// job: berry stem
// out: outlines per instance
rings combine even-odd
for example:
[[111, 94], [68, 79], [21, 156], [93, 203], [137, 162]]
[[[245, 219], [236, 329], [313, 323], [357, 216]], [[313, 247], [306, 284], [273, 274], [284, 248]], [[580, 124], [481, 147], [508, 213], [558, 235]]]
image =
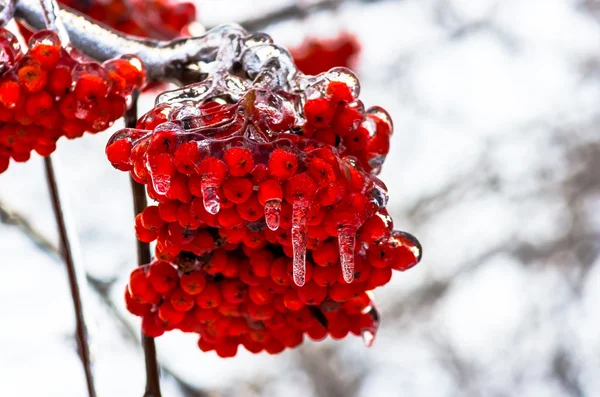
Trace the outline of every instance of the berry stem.
[[3, 27], [12, 19], [16, 9], [17, 0], [7, 0], [3, 3], [5, 3], [3, 7], [0, 11], [0, 27]]
[[[159, 368], [158, 364], [154, 339], [141, 333], [141, 340], [145, 358], [146, 378], [146, 387], [144, 397], [161, 397]], [[147, 205], [146, 191], [144, 185], [136, 183], [132, 178], [130, 179], [133, 199], [134, 217], [143, 212]], [[151, 252], [149, 244], [136, 239], [137, 249], [137, 263], [139, 267], [151, 262]], [[137, 120], [137, 100], [139, 93], [135, 91], [132, 95], [132, 104], [125, 114], [125, 123], [127, 128], [135, 128]]]
[[81, 262], [75, 259], [73, 245], [70, 243], [74, 240], [70, 235], [67, 223], [63, 205], [61, 201], [60, 194], [55, 171], [55, 166], [51, 157], [44, 158], [44, 163], [46, 172], [46, 176], [59, 234], [59, 239], [62, 249], [61, 253], [65, 261], [69, 283], [76, 319], [76, 336], [79, 353], [84, 369], [89, 397], [95, 397], [96, 395], [91, 366], [91, 361], [88, 338], [88, 334], [86, 325], [80, 289], [80, 285], [85, 285], [85, 282], [79, 282], [79, 278], [84, 274], [81, 268], [77, 269]]

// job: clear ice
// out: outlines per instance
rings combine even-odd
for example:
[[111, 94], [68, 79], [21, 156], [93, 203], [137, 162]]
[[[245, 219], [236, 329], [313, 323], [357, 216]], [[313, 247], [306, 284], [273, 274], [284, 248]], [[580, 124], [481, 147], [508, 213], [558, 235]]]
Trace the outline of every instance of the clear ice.
[[293, 265], [293, 279], [296, 285], [303, 286], [305, 282], [306, 262], [307, 236], [307, 222], [309, 207], [307, 200], [300, 199], [295, 201], [293, 205], [292, 216], [292, 229]]
[[357, 227], [345, 225], [338, 231], [338, 242], [343, 278], [347, 283], [351, 283], [354, 279], [354, 258]]
[[217, 192], [217, 187], [214, 185], [206, 183], [202, 183], [201, 190], [202, 191], [204, 208], [211, 214], [215, 215], [219, 212], [220, 208], [220, 199]]
[[280, 221], [281, 203], [281, 199], [270, 199], [265, 202], [264, 211], [265, 219], [266, 223], [270, 230], [276, 231], [279, 227]]

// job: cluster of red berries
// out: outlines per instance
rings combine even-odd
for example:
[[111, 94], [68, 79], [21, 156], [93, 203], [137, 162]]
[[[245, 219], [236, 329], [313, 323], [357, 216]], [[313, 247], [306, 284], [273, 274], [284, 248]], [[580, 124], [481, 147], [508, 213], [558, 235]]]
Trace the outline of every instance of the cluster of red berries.
[[103, 65], [87, 61], [75, 52], [70, 53], [62, 47], [56, 33], [42, 30], [31, 37], [27, 54], [22, 52], [14, 35], [4, 29], [0, 29], [0, 174], [8, 168], [10, 158], [18, 162], [28, 161], [33, 150], [42, 156], [47, 156], [55, 150], [57, 141], [62, 135], [70, 139], [80, 137], [87, 131], [94, 133], [104, 130], [124, 114], [132, 91], [142, 86], [145, 77], [141, 62], [135, 57], [127, 56], [107, 61]]
[[308, 75], [316, 75], [327, 71], [335, 67], [352, 67], [360, 50], [360, 46], [356, 37], [352, 33], [343, 32], [336, 37], [331, 39], [309, 38], [304, 41], [300, 46], [291, 50], [294, 61], [299, 70]]
[[[160, 104], [139, 120], [136, 129], [125, 129], [114, 135], [107, 145], [107, 157], [115, 168], [129, 172], [136, 181], [146, 185], [149, 196], [159, 204], [145, 209], [136, 219], [136, 234], [141, 241], [156, 242], [156, 262], [132, 273], [126, 299], [132, 313], [143, 316], [144, 332], [153, 336], [174, 328], [199, 333], [201, 350], [215, 349], [220, 356], [234, 356], [240, 343], [251, 351], [277, 352], [302, 343], [303, 333], [319, 340], [328, 334], [337, 338], [374, 329], [373, 315], [366, 315], [371, 304], [366, 292], [389, 282], [393, 270], [407, 270], [420, 261], [420, 244], [409, 234], [395, 231], [385, 208], [387, 197], [384, 184], [366, 170], [378, 171], [369, 155], [387, 151], [392, 127], [386, 114], [378, 109], [365, 114], [351, 87], [340, 81], [328, 81], [320, 96], [305, 101], [301, 117], [296, 117], [279, 94], [250, 92], [236, 104], [228, 104], [220, 99], [195, 103]], [[277, 103], [277, 115], [269, 104]]]
[[198, 347], [205, 352], [215, 350], [220, 357], [234, 357], [240, 344], [253, 354], [263, 351], [274, 354], [301, 344], [305, 336], [320, 341], [329, 335], [335, 339], [342, 339], [351, 333], [363, 337], [367, 345], [371, 344], [378, 327], [379, 317], [368, 293], [356, 290], [343, 296], [337, 292], [327, 297], [326, 288], [312, 282], [302, 287], [293, 286], [285, 270], [290, 260], [284, 256], [275, 257], [258, 252], [249, 258], [240, 250], [227, 251], [221, 247], [208, 256], [181, 255], [175, 263], [157, 260], [133, 271], [125, 294], [126, 306], [130, 312], [142, 318], [142, 330], [148, 336], [157, 337], [170, 330], [176, 329], [186, 332], [199, 334]]
[[304, 116], [306, 120], [303, 130], [303, 135], [308, 138], [312, 138], [336, 148], [341, 156], [353, 156], [366, 171], [374, 174], [378, 173], [389, 151], [393, 126], [391, 119], [385, 110], [377, 106], [369, 108], [366, 112], [362, 110], [362, 104], [354, 101], [353, 93], [345, 83], [333, 81], [327, 85], [325, 96], [307, 100], [304, 106]]
[[192, 1], [184, 0], [109, 0], [105, 1], [95, 0], [59, 0], [60, 3], [83, 13], [98, 21], [102, 22], [117, 30], [125, 33], [143, 37], [150, 37], [160, 39], [171, 39], [182, 35], [188, 25], [196, 20], [196, 7]]

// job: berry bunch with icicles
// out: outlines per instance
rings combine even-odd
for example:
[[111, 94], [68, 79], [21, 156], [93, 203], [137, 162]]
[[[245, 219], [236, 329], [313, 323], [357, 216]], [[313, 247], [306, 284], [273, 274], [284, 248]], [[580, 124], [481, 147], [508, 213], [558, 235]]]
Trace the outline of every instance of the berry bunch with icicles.
[[358, 98], [360, 86], [352, 71], [339, 67], [313, 77], [299, 73], [288, 52], [264, 34], [249, 34], [238, 26], [228, 25], [210, 31], [212, 57], [185, 66], [201, 75], [198, 81], [158, 96], [154, 108], [138, 120], [136, 127], [117, 131], [105, 149], [109, 160], [119, 170], [129, 172], [136, 182], [145, 185], [149, 196], [156, 202], [136, 218], [136, 234], [141, 241], [155, 242], [155, 261], [133, 272], [125, 295], [130, 312], [143, 318], [143, 331], [153, 337], [173, 329], [200, 334], [199, 345], [203, 351], [214, 350], [223, 358], [235, 355], [240, 344], [250, 351], [275, 353], [301, 344], [305, 334], [314, 339], [345, 337], [350, 332], [361, 335], [371, 344], [380, 320], [368, 292], [389, 282], [393, 270], [404, 271], [416, 265], [422, 256], [419, 242], [408, 233], [396, 231], [386, 209], [388, 199], [385, 185], [376, 177], [388, 152], [393, 125], [387, 113], [379, 107], [366, 108]]

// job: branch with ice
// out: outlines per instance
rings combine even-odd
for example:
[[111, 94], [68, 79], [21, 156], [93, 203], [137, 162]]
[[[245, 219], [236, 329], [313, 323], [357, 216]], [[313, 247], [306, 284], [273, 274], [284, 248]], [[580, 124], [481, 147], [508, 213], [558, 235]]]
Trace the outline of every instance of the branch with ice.
[[3, 27], [12, 19], [15, 12], [17, 0], [5, 0], [0, 11], [0, 27]]
[[[188, 84], [202, 79], [210, 70], [210, 63], [215, 60], [217, 51], [224, 37], [231, 31], [240, 28], [233, 26], [226, 26], [214, 29], [202, 36], [168, 41], [159, 41], [148, 39], [142, 39], [120, 33], [101, 24], [94, 23], [78, 12], [63, 7], [58, 13], [71, 39], [71, 45], [86, 55], [100, 62], [115, 58], [124, 54], [130, 54], [138, 56], [146, 66], [148, 81], [172, 81], [182, 84]], [[44, 11], [38, 0], [19, 0], [16, 6], [15, 17], [36, 29], [44, 29], [46, 25]]]

